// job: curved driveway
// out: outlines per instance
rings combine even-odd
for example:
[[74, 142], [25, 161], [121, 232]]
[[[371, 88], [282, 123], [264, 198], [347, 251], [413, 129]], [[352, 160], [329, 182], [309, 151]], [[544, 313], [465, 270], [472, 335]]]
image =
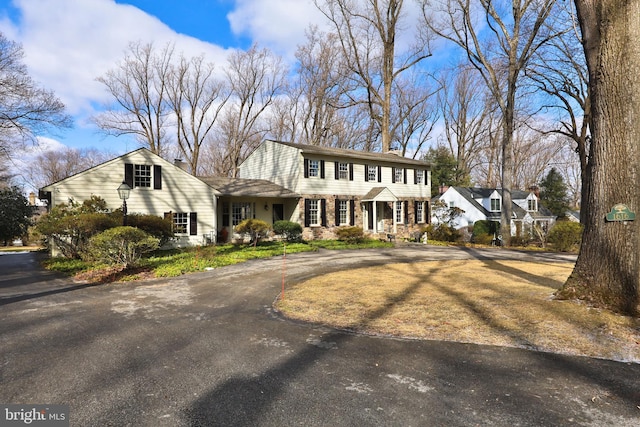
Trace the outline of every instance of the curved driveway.
[[[376, 338], [343, 333], [327, 328], [282, 320], [270, 308], [281, 288], [283, 259], [278, 257], [170, 279], [97, 286], [77, 284], [38, 269], [32, 254], [0, 255], [0, 403], [70, 405], [71, 426], [454, 426], [496, 425], [501, 426], [638, 425], [640, 418], [640, 365], [468, 344]], [[476, 250], [415, 245], [395, 249], [309, 253], [286, 256], [287, 285], [324, 272], [365, 265], [428, 259], [514, 258], [556, 260], [560, 255], [530, 254], [499, 250]]]

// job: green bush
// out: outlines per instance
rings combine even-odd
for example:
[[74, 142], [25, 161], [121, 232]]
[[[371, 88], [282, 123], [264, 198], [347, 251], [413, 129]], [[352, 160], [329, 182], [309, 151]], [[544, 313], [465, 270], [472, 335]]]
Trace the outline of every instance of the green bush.
[[248, 219], [241, 222], [235, 227], [234, 231], [241, 234], [245, 233], [249, 234], [254, 246], [256, 246], [259, 240], [265, 237], [268, 233], [271, 228], [266, 222], [261, 220], [255, 219]]
[[484, 220], [480, 220], [475, 222], [473, 226], [473, 230], [471, 240], [473, 243], [484, 244], [490, 244], [494, 238], [498, 231], [499, 223], [492, 221]]
[[448, 242], [455, 242], [461, 239], [460, 232], [454, 228], [446, 224], [438, 224], [436, 225], [430, 224], [426, 229], [428, 239], [432, 240]]
[[570, 250], [577, 246], [579, 246], [581, 242], [582, 232], [582, 225], [579, 223], [568, 221], [559, 221], [550, 229], [548, 237], [548, 241], [553, 244], [557, 250], [565, 252]]
[[127, 216], [127, 224], [140, 229], [153, 236], [159, 239], [160, 246], [162, 246], [170, 240], [174, 235], [172, 231], [172, 220], [169, 218], [165, 218], [158, 216], [147, 214], [134, 213]]
[[281, 220], [274, 223], [273, 228], [274, 233], [283, 237], [285, 241], [290, 242], [296, 242], [301, 241], [302, 233], [302, 227], [299, 223], [285, 220]]
[[128, 267], [136, 265], [143, 255], [159, 248], [159, 239], [137, 228], [129, 226], [120, 226], [105, 231], [92, 237], [89, 242], [87, 254], [89, 258], [95, 260], [109, 264], [119, 264]]
[[336, 235], [339, 240], [344, 241], [350, 243], [359, 243], [363, 242], [365, 238], [363, 229], [360, 227], [353, 226], [349, 227], [341, 227], [336, 230]]

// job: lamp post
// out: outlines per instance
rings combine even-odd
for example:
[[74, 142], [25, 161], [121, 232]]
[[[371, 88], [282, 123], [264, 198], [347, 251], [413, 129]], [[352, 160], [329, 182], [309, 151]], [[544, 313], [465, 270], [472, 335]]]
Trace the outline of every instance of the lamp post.
[[123, 226], [127, 226], [127, 206], [126, 201], [129, 197], [131, 189], [132, 188], [123, 181], [121, 185], [117, 188], [117, 190], [119, 197], [123, 202], [122, 208], [123, 212]]

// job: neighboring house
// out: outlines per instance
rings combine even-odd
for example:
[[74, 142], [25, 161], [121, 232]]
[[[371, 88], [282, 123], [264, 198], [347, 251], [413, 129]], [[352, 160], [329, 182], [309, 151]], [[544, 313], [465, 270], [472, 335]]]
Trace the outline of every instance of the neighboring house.
[[71, 201], [81, 202], [95, 195], [104, 199], [110, 209], [115, 210], [123, 205], [116, 189], [125, 181], [132, 189], [126, 202], [129, 213], [143, 213], [163, 217], [170, 216], [173, 222], [175, 238], [173, 243], [177, 246], [186, 246], [206, 243], [207, 236], [215, 236], [216, 226], [217, 199], [220, 194], [216, 190], [177, 166], [154, 154], [145, 148], [141, 148], [44, 187], [40, 191], [40, 198], [47, 200], [49, 206], [53, 206]]
[[[500, 222], [502, 207], [502, 195], [500, 189], [457, 187], [442, 187], [440, 195], [433, 199], [434, 204], [437, 200], [444, 202], [448, 208], [458, 208], [464, 212], [455, 219], [452, 225], [457, 229], [472, 226], [477, 220], [486, 220]], [[526, 191], [515, 190], [511, 191], [512, 203], [511, 236], [520, 236], [523, 230], [531, 230], [532, 226], [539, 225], [545, 231], [549, 229], [556, 219], [550, 211], [540, 204], [539, 199], [534, 191]], [[437, 222], [437, 218], [433, 217], [432, 221]]]
[[304, 238], [311, 239], [335, 237], [336, 226], [360, 226], [369, 234], [394, 235], [408, 236], [424, 227], [429, 221], [430, 185], [430, 168], [426, 162], [406, 158], [394, 153], [374, 153], [266, 140], [239, 166], [239, 177], [254, 179], [265, 179], [300, 195], [299, 201], [290, 200], [283, 207], [283, 218], [302, 223]]

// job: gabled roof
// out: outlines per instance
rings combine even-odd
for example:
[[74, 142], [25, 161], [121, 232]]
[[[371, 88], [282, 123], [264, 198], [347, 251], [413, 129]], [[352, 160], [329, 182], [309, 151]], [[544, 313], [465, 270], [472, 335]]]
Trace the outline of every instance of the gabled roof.
[[362, 200], [363, 202], [372, 201], [398, 201], [397, 197], [386, 187], [374, 187], [364, 196]]
[[366, 160], [399, 164], [425, 167], [430, 168], [430, 164], [424, 161], [412, 159], [393, 153], [381, 153], [369, 152], [338, 148], [301, 144], [289, 142], [271, 140], [272, 142], [283, 145], [295, 148], [299, 150], [304, 154], [310, 154]]
[[255, 197], [292, 198], [300, 198], [300, 195], [283, 187], [266, 180], [233, 178], [223, 177], [197, 177], [202, 181], [219, 192], [222, 196], [251, 197]]

